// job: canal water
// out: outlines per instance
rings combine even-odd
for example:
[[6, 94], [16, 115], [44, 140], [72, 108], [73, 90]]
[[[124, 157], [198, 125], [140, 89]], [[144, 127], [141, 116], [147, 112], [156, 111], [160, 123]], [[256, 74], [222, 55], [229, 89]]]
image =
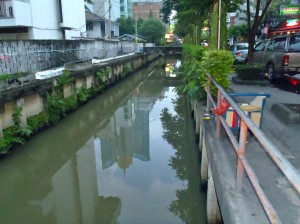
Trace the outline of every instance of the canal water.
[[174, 71], [181, 64], [179, 59], [164, 59], [156, 61], [146, 68], [137, 72], [86, 104], [54, 126], [34, 136], [25, 145], [18, 148], [8, 155], [0, 159], [0, 223], [11, 224], [45, 224], [110, 224], [114, 223], [125, 224], [174, 224], [179, 223], [206, 224], [206, 193], [201, 191], [199, 185], [200, 172], [199, 155], [196, 144], [194, 128], [188, 101], [178, 90], [178, 81]]

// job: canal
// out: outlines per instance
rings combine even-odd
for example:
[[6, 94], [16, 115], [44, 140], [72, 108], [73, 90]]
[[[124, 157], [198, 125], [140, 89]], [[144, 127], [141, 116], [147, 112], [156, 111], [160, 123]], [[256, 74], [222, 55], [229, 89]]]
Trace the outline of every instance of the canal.
[[[15, 224], [46, 224], [94, 224], [98, 223], [109, 224], [113, 223], [126, 224], [174, 224], [178, 223], [199, 224], [206, 224], [206, 193], [200, 190], [200, 165], [193, 123], [188, 99], [177, 91], [179, 83], [173, 72], [180, 64], [179, 59], [161, 59], [154, 62], [150, 66], [135, 73], [67, 116], [56, 125], [34, 136], [24, 145], [15, 149], [12, 153], [0, 159], [0, 223]], [[162, 65], [166, 60], [166, 66]]]

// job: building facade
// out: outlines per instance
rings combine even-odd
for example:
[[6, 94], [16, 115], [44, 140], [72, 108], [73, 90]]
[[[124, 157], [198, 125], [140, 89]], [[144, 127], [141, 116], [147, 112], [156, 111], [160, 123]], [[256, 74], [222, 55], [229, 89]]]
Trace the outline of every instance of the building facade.
[[126, 18], [134, 16], [132, 14], [132, 0], [120, 0], [120, 15], [126, 17]]
[[0, 0], [0, 39], [26, 40], [31, 39], [72, 39], [78, 37], [80, 37], [86, 33], [84, 0], [76, 1], [72, 0]]
[[111, 0], [94, 0], [92, 4], [86, 4], [86, 19], [87, 23], [86, 27], [87, 31], [87, 37], [94, 38], [114, 38], [115, 36], [119, 36], [119, 24], [117, 23], [117, 19], [120, 18], [120, 2]]
[[160, 19], [160, 15], [161, 15], [160, 11], [162, 6], [160, 2], [136, 2], [132, 5], [133, 15], [136, 16], [138, 20], [139, 19], [155, 18]]

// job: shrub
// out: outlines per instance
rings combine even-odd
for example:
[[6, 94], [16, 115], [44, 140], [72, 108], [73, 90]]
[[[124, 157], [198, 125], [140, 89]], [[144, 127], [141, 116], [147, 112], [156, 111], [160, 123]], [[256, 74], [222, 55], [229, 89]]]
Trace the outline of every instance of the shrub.
[[52, 94], [47, 94], [48, 110], [49, 122], [53, 124], [53, 123], [57, 123], [61, 118], [61, 117], [65, 115], [64, 110], [64, 101], [60, 95], [55, 93], [50, 93]]
[[24, 144], [25, 142], [25, 138], [26, 138], [32, 134], [32, 131], [30, 127], [22, 126], [21, 123], [21, 119], [22, 109], [21, 107], [17, 107], [12, 115], [13, 123], [13, 125], [3, 130], [3, 137], [0, 141], [0, 152], [1, 154], [6, 153], [15, 145], [20, 144]]
[[27, 123], [29, 127], [30, 127], [33, 132], [36, 132], [41, 129], [47, 125], [48, 125], [48, 117], [46, 113], [45, 112], [41, 112], [41, 113], [30, 117], [27, 119]]
[[235, 65], [235, 70], [238, 78], [242, 80], [263, 80], [264, 78], [264, 76], [262, 74], [264, 70], [263, 66], [257, 66], [245, 64]]
[[200, 99], [204, 97], [205, 95], [204, 87], [201, 84], [199, 77], [198, 71], [200, 68], [200, 64], [205, 48], [201, 46], [189, 45], [183, 45], [183, 62], [178, 75], [183, 76], [186, 80], [187, 84], [184, 86], [183, 91], [187, 93], [192, 99]]
[[82, 103], [87, 102], [88, 98], [89, 98], [89, 94], [88, 90], [82, 87], [81, 87], [77, 89], [77, 98], [79, 103]]
[[[233, 65], [234, 59], [232, 55], [229, 51], [223, 50], [209, 50], [203, 47], [192, 46], [186, 45], [184, 48], [184, 53], [182, 73], [184, 77], [187, 81], [184, 91], [188, 93], [192, 98], [200, 100], [204, 99], [206, 96], [205, 92], [205, 88], [207, 85], [207, 73], [210, 74], [226, 91], [230, 86], [230, 82], [227, 76], [234, 72]], [[216, 88], [211, 84], [211, 91], [214, 96], [218, 95], [217, 94]]]
[[[228, 75], [234, 72], [233, 64], [234, 62], [234, 58], [230, 52], [226, 50], [209, 50], [204, 53], [201, 63], [201, 68], [199, 72], [200, 74], [201, 83], [205, 88], [207, 85], [207, 77], [206, 73], [210, 74], [225, 90], [228, 90], [231, 84], [228, 78]], [[214, 85], [211, 85], [211, 93], [215, 96], [217, 95], [217, 91]]]

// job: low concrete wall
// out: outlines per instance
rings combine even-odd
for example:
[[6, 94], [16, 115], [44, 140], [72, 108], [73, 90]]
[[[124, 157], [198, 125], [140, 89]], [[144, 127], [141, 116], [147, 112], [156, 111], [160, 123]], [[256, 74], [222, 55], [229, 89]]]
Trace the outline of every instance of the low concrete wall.
[[75, 61], [83, 61], [90, 60], [93, 58], [107, 58], [116, 56], [122, 54], [134, 52], [134, 43], [104, 40], [26, 40], [22, 41], [0, 41], [0, 75], [5, 74], [14, 74], [19, 72], [32, 73], [57, 67], [63, 66], [65, 63]]
[[[12, 88], [6, 91], [2, 91], [0, 97], [0, 137], [3, 137], [3, 130], [13, 125], [12, 116], [18, 106], [22, 108], [22, 115], [21, 120], [24, 126], [28, 118], [34, 115], [36, 115], [47, 109], [47, 94], [51, 94], [57, 87], [60, 76], [57, 76], [46, 79], [24, 84], [20, 87]], [[88, 68], [89, 69], [75, 70], [70, 72], [70, 76], [72, 79], [71, 83], [62, 86], [60, 90], [65, 98], [72, 96], [77, 97], [77, 93], [80, 88], [86, 89], [90, 89], [97, 86], [97, 72], [106, 68], [109, 67], [111, 72], [104, 80], [107, 84], [106, 88], [120, 80], [130, 73], [136, 70], [159, 57], [159, 55], [155, 54], [143, 55], [145, 54], [136, 54], [113, 60], [113, 59], [105, 63], [94, 65]], [[102, 89], [98, 91], [104, 91]]]

